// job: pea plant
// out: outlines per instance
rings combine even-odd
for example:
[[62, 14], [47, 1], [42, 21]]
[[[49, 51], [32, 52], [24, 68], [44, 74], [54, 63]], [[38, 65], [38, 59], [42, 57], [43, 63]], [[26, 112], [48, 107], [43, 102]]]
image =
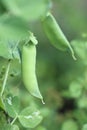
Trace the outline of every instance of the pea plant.
[[[0, 3], [1, 8], [0, 9], [1, 10], [0, 15], [0, 61], [1, 59], [0, 66], [0, 119], [0, 130], [11, 130], [28, 129], [35, 128], [43, 121], [45, 114], [44, 115], [44, 110], [39, 108], [37, 104], [37, 102], [41, 101], [40, 103], [44, 105], [45, 105], [45, 101], [39, 85], [38, 84], [38, 79], [36, 73], [36, 61], [37, 47], [39, 42], [39, 38], [37, 41], [37, 34], [33, 34], [31, 27], [29, 27], [29, 22], [33, 23], [33, 21], [38, 21], [41, 23], [41, 27], [45, 34], [45, 35], [53, 46], [58, 50], [63, 51], [68, 51], [70, 52], [73, 59], [76, 60], [76, 59], [78, 55], [83, 59], [84, 59], [84, 55], [79, 55], [81, 54], [78, 48], [78, 46], [76, 46], [78, 41], [73, 41], [70, 43], [64, 34], [62, 30], [51, 12], [52, 8], [52, 2], [48, 0], [35, 0], [37, 1], [29, 0], [17, 0], [19, 1], [13, 0], [1, 0]], [[70, 85], [69, 92], [72, 95], [69, 95], [75, 98], [78, 98], [82, 91], [82, 87], [79, 87], [79, 83], [77, 81], [73, 81]], [[24, 97], [25, 99], [27, 95], [23, 92], [26, 91], [29, 93], [29, 97], [27, 99], [27, 106], [22, 102]], [[63, 127], [62, 130], [68, 130], [68, 128], [63, 123]], [[46, 130], [42, 127], [39, 127], [38, 130]], [[74, 124], [72, 120], [70, 123], [72, 124], [74, 129], [75, 124]], [[80, 98], [79, 101], [79, 105], [83, 105], [80, 100]], [[83, 101], [85, 97], [83, 95], [83, 99], [81, 98]], [[78, 130], [77, 126], [75, 129]], [[80, 46], [82, 43], [78, 45]], [[74, 55], [74, 51], [75, 49], [75, 53]]]

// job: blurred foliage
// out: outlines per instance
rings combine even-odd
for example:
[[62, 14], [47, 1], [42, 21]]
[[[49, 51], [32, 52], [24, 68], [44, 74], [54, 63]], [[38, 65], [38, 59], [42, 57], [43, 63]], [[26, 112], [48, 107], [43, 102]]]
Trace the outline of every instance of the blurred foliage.
[[[11, 68], [10, 69], [5, 92], [4, 97], [10, 93], [15, 96], [19, 96], [21, 109], [30, 106], [34, 106], [39, 109], [43, 117], [42, 123], [32, 130], [70, 130], [68, 129], [75, 130], [87, 130], [87, 62], [86, 60], [87, 54], [87, 0], [74, 0], [73, 1], [67, 0], [54, 0], [50, 3], [46, 0], [39, 0], [35, 1], [31, 0], [18, 0], [18, 4], [16, 0], [9, 0], [9, 2], [6, 0], [1, 0], [0, 3], [0, 61], [0, 91], [1, 88], [5, 72], [8, 62], [8, 58], [12, 59], [15, 57], [11, 64]], [[44, 98], [45, 105], [41, 104], [41, 102], [29, 95], [29, 94], [24, 87], [21, 78], [21, 69], [19, 52], [19, 48], [14, 46], [16, 42], [22, 38], [27, 38], [28, 34], [26, 31], [31, 30], [36, 36], [39, 43], [37, 47], [37, 61], [36, 68], [37, 78], [39, 83], [40, 89]], [[40, 20], [41, 17], [49, 8], [57, 20], [67, 38], [69, 39], [72, 46], [74, 48], [77, 59], [76, 61], [73, 60], [69, 52], [63, 52], [59, 51], [49, 44], [49, 40], [45, 37]], [[12, 121], [13, 118], [9, 119], [7, 114], [0, 108], [0, 117], [4, 117], [0, 119], [0, 130], [4, 130], [8, 127], [9, 129], [14, 129], [9, 126], [7, 126], [7, 123]], [[20, 128], [20, 130], [30, 130], [30, 129], [24, 128], [19, 124], [18, 120], [13, 124], [17, 124]], [[9, 44], [9, 37], [12, 42]], [[15, 130], [16, 127], [18, 130], [17, 126], [13, 126]], [[0, 99], [0, 104], [4, 105], [3, 104]], [[2, 128], [2, 124], [6, 125]], [[7, 44], [9, 46], [3, 46]], [[9, 49], [11, 45], [11, 51]], [[14, 41], [11, 40], [14, 38]], [[13, 51], [14, 49], [15, 47], [15, 51]], [[2, 49], [1, 47], [2, 44]]]

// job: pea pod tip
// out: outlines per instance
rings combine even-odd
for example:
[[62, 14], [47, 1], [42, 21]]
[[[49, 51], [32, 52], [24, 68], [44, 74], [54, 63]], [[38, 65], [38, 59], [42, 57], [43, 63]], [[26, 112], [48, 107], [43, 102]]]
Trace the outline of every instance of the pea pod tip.
[[72, 56], [72, 57], [76, 62], [77, 59], [73, 51]]
[[73, 58], [76, 62], [77, 58], [74, 56], [76, 55], [72, 55]]
[[42, 100], [42, 104], [45, 104], [44, 100], [42, 98], [41, 102]]

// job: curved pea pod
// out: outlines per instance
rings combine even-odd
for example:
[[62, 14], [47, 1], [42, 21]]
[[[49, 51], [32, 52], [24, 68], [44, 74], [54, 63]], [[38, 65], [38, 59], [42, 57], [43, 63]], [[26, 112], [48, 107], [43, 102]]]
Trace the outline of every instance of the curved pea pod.
[[32, 42], [32, 39], [30, 39], [30, 40], [27, 44], [23, 45], [22, 52], [22, 76], [23, 82], [26, 88], [29, 92], [30, 94], [36, 97], [41, 99], [44, 104], [43, 99], [43, 98], [38, 87], [38, 84], [35, 71], [36, 59], [36, 45], [35, 44], [37, 43]]
[[44, 18], [42, 21], [44, 31], [49, 40], [52, 44], [54, 46], [58, 49], [64, 51], [68, 49], [69, 48], [71, 52], [73, 58], [76, 60], [75, 55], [74, 57], [74, 52], [70, 44], [69, 43], [69, 42], [63, 33], [61, 29], [55, 19], [51, 13], [48, 13]]

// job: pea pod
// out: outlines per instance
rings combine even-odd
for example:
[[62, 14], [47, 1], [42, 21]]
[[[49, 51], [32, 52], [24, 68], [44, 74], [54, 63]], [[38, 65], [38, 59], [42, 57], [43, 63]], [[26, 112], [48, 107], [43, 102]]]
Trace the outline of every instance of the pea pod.
[[72, 48], [69, 43], [69, 42], [63, 33], [61, 29], [55, 19], [51, 13], [48, 13], [44, 18], [42, 21], [44, 31], [46, 34], [48, 38], [52, 44], [54, 46], [58, 49], [64, 51], [68, 49], [66, 48], [69, 48], [72, 54], [72, 56], [76, 61], [75, 55], [74, 57], [74, 52]]
[[29, 42], [27, 42], [24, 46], [23, 44], [22, 53], [22, 74], [23, 82], [26, 88], [30, 93], [32, 95], [36, 97], [41, 99], [43, 103], [43, 98], [38, 87], [38, 84], [35, 71], [36, 59], [36, 46], [37, 42], [34, 36], [32, 35], [31, 40], [30, 38]]

